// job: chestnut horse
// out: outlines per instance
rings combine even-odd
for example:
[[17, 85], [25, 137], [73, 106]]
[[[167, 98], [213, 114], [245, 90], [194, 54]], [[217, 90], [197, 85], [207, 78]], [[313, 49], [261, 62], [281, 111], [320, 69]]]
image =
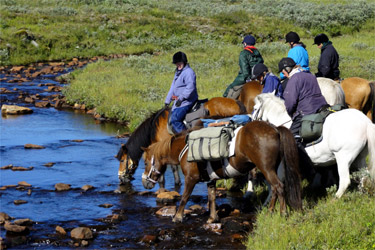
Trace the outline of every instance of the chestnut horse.
[[[169, 135], [167, 128], [168, 116], [170, 109], [165, 109], [165, 108], [155, 112], [137, 127], [125, 144], [122, 145], [116, 157], [120, 162], [118, 173], [118, 175], [121, 184], [126, 183], [131, 181], [136, 170], [143, 153], [142, 147], [147, 147], [152, 143], [160, 141]], [[204, 103], [204, 108], [208, 109], [209, 116], [220, 117], [229, 117], [238, 114], [246, 113], [245, 107], [238, 101], [229, 98], [219, 97], [215, 97]], [[180, 182], [177, 169], [178, 168], [172, 167], [175, 179], [175, 184], [179, 184]], [[161, 188], [164, 188], [164, 178], [162, 177], [159, 184]]]
[[357, 77], [351, 77], [345, 79], [340, 83], [345, 93], [346, 102], [350, 109], [351, 108], [358, 109], [368, 116], [373, 123], [375, 123], [375, 82], [370, 82], [365, 79]]
[[[208, 182], [208, 195], [210, 214], [208, 221], [210, 223], [218, 220], [215, 204], [215, 181], [218, 179], [231, 178], [241, 175], [248, 174], [253, 168], [257, 167], [264, 175], [267, 180], [271, 184], [272, 196], [269, 208], [272, 212], [277, 198], [280, 203], [280, 213], [286, 213], [286, 201], [292, 209], [302, 210], [300, 174], [299, 176], [298, 153], [296, 143], [292, 134], [289, 130], [284, 127], [276, 127], [266, 122], [260, 121], [255, 121], [246, 124], [239, 130], [235, 139], [235, 154], [228, 159], [230, 166], [227, 161], [199, 162], [187, 162], [187, 153], [183, 150], [186, 144], [185, 139], [186, 133], [171, 136], [157, 143], [151, 144], [145, 151], [145, 170], [142, 176], [142, 182], [145, 188], [149, 189], [153, 188], [161, 175], [165, 172], [167, 164], [180, 164], [185, 178], [185, 186], [179, 207], [173, 219], [174, 222], [181, 222], [183, 218], [184, 208], [195, 186], [199, 182]], [[277, 169], [280, 163], [286, 167], [286, 175], [285, 186], [280, 180], [277, 175]], [[208, 174], [208, 163], [214, 174]], [[229, 177], [226, 173], [231, 173]]]
[[252, 113], [254, 104], [255, 104], [254, 101], [255, 97], [259, 94], [262, 93], [263, 87], [258, 81], [252, 80], [254, 81], [252, 81], [245, 83], [242, 89], [239, 97], [239, 101], [243, 103], [245, 105], [247, 113], [250, 114]]

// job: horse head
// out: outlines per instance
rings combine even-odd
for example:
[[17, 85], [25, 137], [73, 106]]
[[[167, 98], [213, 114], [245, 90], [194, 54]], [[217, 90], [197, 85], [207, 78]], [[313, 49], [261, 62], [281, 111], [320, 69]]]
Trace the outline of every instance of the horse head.
[[116, 157], [120, 162], [118, 173], [118, 176], [120, 180], [120, 183], [123, 184], [127, 183], [134, 179], [133, 175], [138, 166], [138, 161], [135, 161], [129, 156], [128, 151], [126, 145], [122, 144], [122, 145]]
[[160, 177], [165, 171], [165, 166], [164, 169], [158, 157], [158, 155], [155, 155], [155, 147], [156, 149], [158, 143], [154, 143], [147, 148], [141, 148], [144, 150], [144, 154], [143, 159], [144, 157], [145, 170], [143, 174], [142, 175], [142, 182], [143, 186], [147, 189], [151, 189], [154, 188]]

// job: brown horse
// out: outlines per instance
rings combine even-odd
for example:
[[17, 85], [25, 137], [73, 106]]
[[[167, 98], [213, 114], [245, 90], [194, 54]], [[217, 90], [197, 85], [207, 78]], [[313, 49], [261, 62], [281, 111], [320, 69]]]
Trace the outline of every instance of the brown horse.
[[370, 82], [365, 79], [357, 77], [351, 77], [345, 79], [340, 83], [345, 93], [346, 104], [351, 108], [357, 109], [361, 111], [368, 116], [373, 123], [375, 123], [375, 82]]
[[[147, 147], [152, 143], [160, 141], [164, 138], [168, 137], [169, 135], [167, 128], [168, 116], [170, 109], [166, 109], [164, 108], [154, 113], [138, 126], [128, 139], [126, 143], [122, 145], [116, 157], [120, 162], [118, 173], [118, 175], [121, 184], [126, 183], [131, 181], [136, 170], [143, 153], [142, 147]], [[204, 103], [204, 107], [208, 110], [209, 116], [220, 117], [227, 117], [247, 112], [242, 103], [233, 99], [221, 97], [215, 97]], [[177, 168], [172, 167], [172, 170], [174, 170], [175, 184], [180, 184]], [[160, 187], [164, 188], [164, 178], [162, 177], [160, 181]]]
[[243, 103], [245, 105], [247, 113], [250, 114], [252, 113], [253, 109], [255, 103], [254, 102], [255, 97], [259, 94], [262, 93], [263, 87], [264, 86], [260, 84], [259, 81], [252, 81], [245, 83], [242, 89], [239, 97], [239, 101]]
[[[218, 219], [215, 206], [215, 183], [216, 179], [232, 178], [236, 176], [248, 174], [253, 168], [257, 167], [264, 175], [267, 180], [271, 184], [272, 196], [269, 208], [272, 212], [277, 198], [280, 203], [280, 213], [286, 213], [286, 197], [289, 205], [294, 209], [298, 210], [302, 209], [300, 175], [299, 176], [298, 153], [296, 143], [293, 136], [289, 130], [282, 126], [277, 128], [270, 124], [262, 121], [254, 121], [247, 124], [240, 129], [235, 140], [235, 155], [229, 158], [229, 165], [225, 164], [221, 161], [209, 162], [210, 166], [205, 162], [187, 162], [187, 152], [181, 153], [185, 146], [185, 133], [169, 137], [164, 140], [149, 146], [145, 151], [145, 170], [142, 176], [142, 182], [145, 188], [150, 189], [154, 187], [159, 177], [165, 172], [167, 164], [180, 164], [185, 178], [185, 186], [180, 204], [177, 212], [173, 219], [174, 222], [181, 222], [183, 218], [184, 208], [196, 184], [202, 181], [208, 182], [208, 196], [210, 212], [209, 223], [216, 221]], [[284, 165], [286, 170], [285, 187], [277, 175], [277, 169], [280, 164]]]

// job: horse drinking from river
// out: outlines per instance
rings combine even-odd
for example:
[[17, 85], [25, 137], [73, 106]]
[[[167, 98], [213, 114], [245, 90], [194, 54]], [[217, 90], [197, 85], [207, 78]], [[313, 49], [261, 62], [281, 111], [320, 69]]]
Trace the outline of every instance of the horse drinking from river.
[[[298, 152], [295, 140], [291, 132], [284, 127], [275, 127], [268, 123], [261, 121], [254, 121], [247, 124], [240, 128], [235, 138], [235, 144], [234, 155], [227, 160], [219, 161], [187, 162], [187, 151], [183, 151], [186, 144], [185, 139], [186, 134], [184, 133], [167, 138], [162, 141], [150, 145], [145, 151], [145, 170], [142, 176], [142, 182], [145, 188], [149, 189], [153, 188], [161, 175], [165, 172], [167, 164], [180, 164], [185, 177], [185, 186], [178, 210], [173, 219], [174, 222], [181, 222], [183, 218], [184, 208], [196, 184], [202, 181], [208, 182], [208, 196], [210, 212], [209, 223], [216, 221], [218, 219], [215, 206], [215, 183], [217, 179], [232, 178], [238, 175], [248, 174], [255, 167], [261, 171], [271, 186], [272, 196], [269, 209], [273, 210], [277, 199], [279, 200], [281, 213], [286, 213], [286, 201], [293, 209], [302, 210], [301, 191], [301, 187], [298, 162]], [[277, 169], [281, 163], [285, 166], [286, 171], [285, 185], [281, 182], [276, 173]]]
[[[171, 109], [165, 108], [154, 113], [139, 125], [131, 135], [125, 144], [122, 145], [116, 157], [120, 162], [118, 173], [118, 175], [121, 184], [126, 183], [131, 181], [136, 170], [143, 153], [142, 147], [147, 147], [152, 143], [160, 141], [164, 138], [168, 137], [169, 134], [167, 129], [168, 115]], [[221, 97], [215, 97], [204, 103], [204, 107], [208, 112], [209, 116], [222, 117], [227, 117], [247, 112], [246, 111], [242, 103], [232, 99]], [[180, 183], [178, 172], [176, 167], [172, 166], [175, 179], [175, 185]], [[164, 188], [164, 179], [162, 176], [159, 183], [161, 188]]]
[[[355, 109], [347, 109], [330, 114], [326, 119], [323, 125], [322, 140], [306, 147], [306, 151], [315, 166], [322, 167], [337, 164], [339, 177], [339, 187], [335, 197], [341, 198], [350, 183], [350, 175], [349, 168], [352, 166], [359, 168], [366, 165], [366, 158], [369, 153], [369, 167], [370, 175], [375, 181], [375, 125], [361, 112]], [[292, 125], [292, 121], [287, 112], [283, 100], [271, 94], [262, 94], [256, 97], [253, 118], [270, 122], [277, 126], [283, 125], [288, 128]]]

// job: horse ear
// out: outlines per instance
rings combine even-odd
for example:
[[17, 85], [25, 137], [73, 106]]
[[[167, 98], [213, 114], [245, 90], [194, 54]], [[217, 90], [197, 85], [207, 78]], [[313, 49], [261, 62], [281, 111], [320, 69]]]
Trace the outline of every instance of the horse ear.
[[141, 147], [142, 150], [146, 152], [148, 151], [148, 148], [144, 147]]

